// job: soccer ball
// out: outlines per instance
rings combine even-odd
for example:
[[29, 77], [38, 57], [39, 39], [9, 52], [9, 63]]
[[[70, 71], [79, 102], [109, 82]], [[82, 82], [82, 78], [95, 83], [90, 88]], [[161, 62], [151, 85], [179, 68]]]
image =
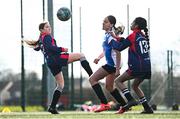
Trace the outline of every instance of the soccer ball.
[[62, 8], [58, 9], [57, 14], [57, 18], [62, 21], [66, 21], [70, 19], [71, 17], [71, 12], [69, 8], [65, 7], [60, 7]]

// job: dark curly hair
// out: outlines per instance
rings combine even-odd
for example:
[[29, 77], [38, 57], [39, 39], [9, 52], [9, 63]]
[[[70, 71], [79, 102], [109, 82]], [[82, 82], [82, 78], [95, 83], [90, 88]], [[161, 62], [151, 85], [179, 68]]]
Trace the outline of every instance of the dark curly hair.
[[137, 19], [136, 17], [134, 21], [135, 25], [138, 25], [138, 27], [140, 30], [144, 30], [146, 39], [147, 39], [149, 47], [150, 49], [149, 37], [148, 32], [147, 23], [146, 19], [141, 17], [137, 17]]
[[147, 28], [147, 23], [146, 19], [141, 17], [137, 17], [137, 19], [136, 17], [134, 21], [135, 25], [138, 25], [138, 27], [140, 30], [144, 30], [145, 34], [147, 40], [149, 41], [148, 29]]

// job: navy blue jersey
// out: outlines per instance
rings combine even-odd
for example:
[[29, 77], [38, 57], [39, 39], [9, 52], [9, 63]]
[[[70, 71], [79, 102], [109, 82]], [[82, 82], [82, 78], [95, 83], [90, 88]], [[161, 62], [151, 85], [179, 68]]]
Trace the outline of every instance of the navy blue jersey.
[[151, 69], [151, 64], [149, 50], [149, 44], [145, 37], [145, 36], [141, 31], [136, 29], [125, 39], [118, 42], [113, 41], [112, 43], [113, 48], [117, 49], [117, 50], [121, 51], [129, 47], [128, 52], [128, 72], [131, 73], [138, 75], [138, 74], [140, 75], [144, 73], [149, 73], [150, 75]]
[[64, 52], [64, 48], [63, 47], [59, 47], [56, 45], [56, 41], [55, 40], [51, 35], [47, 34], [41, 34], [38, 41], [38, 48], [37, 46], [34, 50], [38, 51], [41, 50], [44, 55], [45, 58], [48, 65], [50, 69], [53, 74], [54, 75], [55, 75], [60, 71], [61, 71], [62, 66], [66, 66], [67, 64], [68, 59], [69, 55], [69, 54]]

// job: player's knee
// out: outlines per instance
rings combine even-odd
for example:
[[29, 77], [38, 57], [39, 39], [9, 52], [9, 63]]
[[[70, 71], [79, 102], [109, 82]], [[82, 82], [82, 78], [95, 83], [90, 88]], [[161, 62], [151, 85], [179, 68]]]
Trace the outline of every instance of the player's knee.
[[92, 86], [93, 85], [97, 84], [98, 82], [95, 77], [94, 79], [91, 75], [89, 78], [89, 81]]
[[60, 91], [61, 93], [63, 91], [64, 87], [64, 86], [57, 85], [55, 89], [56, 90]]
[[85, 57], [84, 53], [80, 53], [80, 57], [82, 58]]
[[107, 85], [106, 86], [106, 90], [109, 90], [107, 91], [112, 92], [113, 90], [113, 86]]
[[82, 61], [86, 60], [86, 58], [84, 54], [82, 53], [80, 53], [80, 61]]
[[114, 80], [114, 85], [115, 87], [119, 87], [118, 83], [115, 81]]
[[115, 84], [118, 85], [120, 84], [118, 83], [123, 83], [118, 79], [114, 80]]
[[132, 84], [132, 89], [136, 91], [138, 89], [138, 85], [134, 84]]
[[94, 84], [92, 83], [95, 82], [93, 78], [91, 77], [89, 77], [89, 80], [90, 84]]

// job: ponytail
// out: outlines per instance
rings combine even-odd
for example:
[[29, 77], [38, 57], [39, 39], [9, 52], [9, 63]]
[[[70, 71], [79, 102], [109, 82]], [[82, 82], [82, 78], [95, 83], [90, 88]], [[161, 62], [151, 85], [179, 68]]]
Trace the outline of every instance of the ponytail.
[[147, 49], [150, 49], [150, 44], [149, 40], [148, 29], [146, 28], [144, 28], [145, 36], [147, 40], [149, 48]]
[[145, 36], [148, 41], [149, 41], [148, 29], [146, 28], [144, 28]]
[[26, 44], [33, 48], [37, 46], [39, 42], [39, 40], [36, 41], [32, 40], [23, 40]]
[[116, 30], [114, 31], [116, 35], [122, 35], [124, 32], [125, 27], [122, 25], [121, 25], [116, 28], [117, 27], [113, 28]]

